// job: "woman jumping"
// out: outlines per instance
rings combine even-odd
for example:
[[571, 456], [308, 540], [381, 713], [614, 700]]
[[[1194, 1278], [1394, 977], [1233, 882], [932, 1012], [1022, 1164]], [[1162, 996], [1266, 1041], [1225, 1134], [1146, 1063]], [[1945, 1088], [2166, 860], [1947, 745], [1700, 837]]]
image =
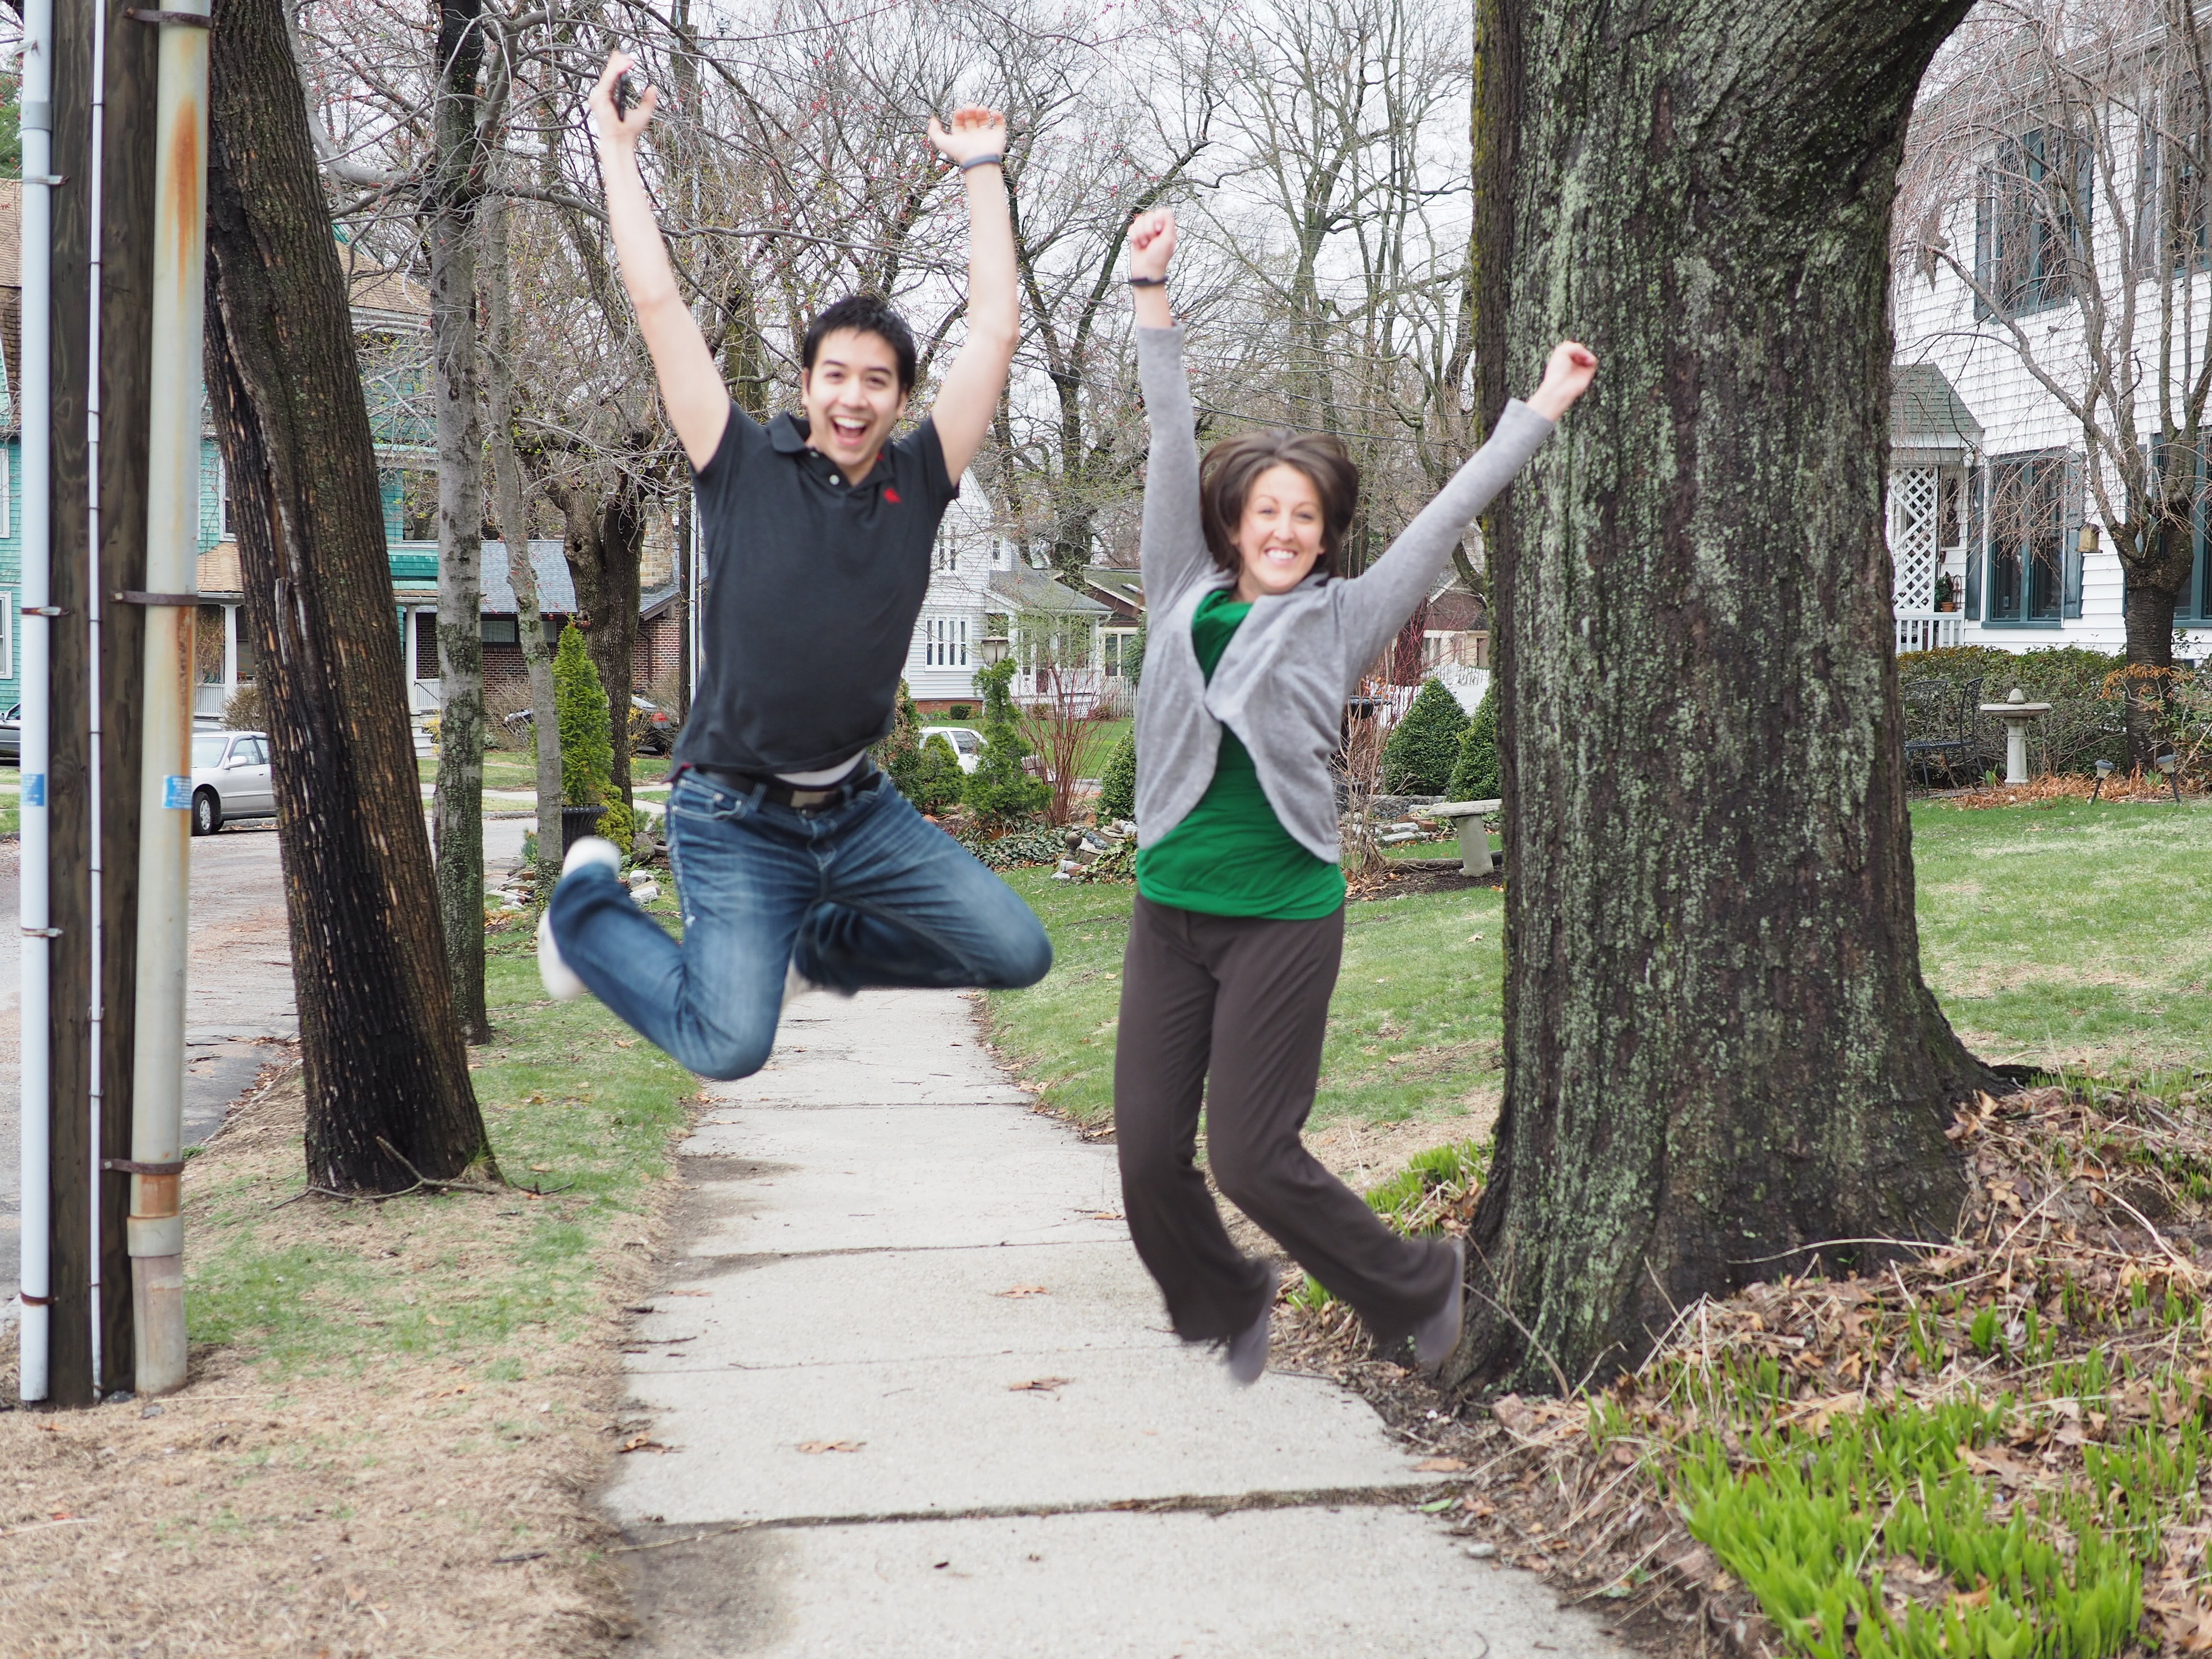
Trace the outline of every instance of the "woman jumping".
[[1115, 1066], [1115, 1120], [1125, 1210], [1139, 1254], [1163, 1290], [1175, 1329], [1187, 1341], [1225, 1340], [1231, 1376], [1249, 1384], [1264, 1371], [1277, 1275], [1234, 1247], [1193, 1158], [1203, 1094], [1211, 1168], [1223, 1192], [1388, 1343], [1412, 1335], [1422, 1365], [1438, 1365], [1458, 1342], [1463, 1247], [1401, 1238], [1306, 1152], [1299, 1137], [1316, 1095], [1329, 999], [1340, 967], [1345, 896], [1330, 757], [1339, 743], [1342, 710], [1364, 672], [1429, 592], [1463, 530], [1524, 465], [1591, 381], [1597, 362], [1581, 344], [1560, 343], [1529, 403], [1509, 402], [1491, 437], [1366, 574], [1346, 580], [1335, 566], [1357, 501], [1358, 471], [1334, 436], [1281, 431], [1249, 432], [1195, 454], [1192, 402], [1164, 282], [1176, 235], [1173, 214], [1158, 210], [1133, 226], [1131, 269], [1140, 375], [1152, 438], [1140, 544], [1143, 583], [1152, 624], [1137, 712], [1137, 895], [1125, 961]]

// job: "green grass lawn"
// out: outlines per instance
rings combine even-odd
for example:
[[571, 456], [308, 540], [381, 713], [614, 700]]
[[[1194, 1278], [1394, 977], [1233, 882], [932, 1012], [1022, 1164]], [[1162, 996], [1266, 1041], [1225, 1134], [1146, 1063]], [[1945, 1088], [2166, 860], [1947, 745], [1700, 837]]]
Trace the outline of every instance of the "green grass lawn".
[[[535, 757], [528, 750], [487, 750], [483, 757], [483, 782], [486, 788], [511, 789], [535, 789]], [[435, 783], [439, 759], [433, 755], [417, 757], [420, 779], [426, 789]]]
[[1912, 815], [1924, 971], [1960, 1034], [1985, 1059], [2081, 1069], [2103, 1076], [2141, 1078], [2212, 1064], [2212, 893], [2203, 874], [2212, 857], [2212, 807], [2141, 805], [2109, 805], [2066, 801], [1972, 811], [1931, 803]]
[[[2212, 857], [2212, 808], [2057, 804], [1972, 811], [1927, 802], [1912, 811], [1924, 969], [1956, 1027], [1984, 1058], [2124, 1075], [2212, 1065], [2212, 888], [2200, 873]], [[1494, 1103], [1501, 1079], [1502, 896], [1493, 889], [1352, 904], [1342, 973], [1332, 1006], [1316, 1122], [1347, 1113], [1375, 1122], [1450, 1115]], [[1133, 888], [1053, 882], [1043, 870], [1020, 870], [1009, 878], [1044, 921], [1056, 949], [1055, 969], [1040, 987], [989, 997], [998, 1042], [1054, 1105], [1087, 1121], [1109, 1113], [1118, 980]], [[1408, 856], [1448, 855], [1450, 847], [1406, 848]]]
[[533, 1329], [558, 1340], [575, 1336], [603, 1313], [594, 1264], [614, 1230], [635, 1224], [651, 1183], [666, 1174], [669, 1144], [695, 1083], [676, 1063], [632, 1035], [594, 1000], [559, 1006], [544, 1000], [532, 957], [519, 951], [489, 957], [486, 980], [495, 1041], [470, 1054], [488, 1131], [503, 1175], [518, 1188], [538, 1187], [553, 1196], [461, 1194], [348, 1206], [313, 1199], [278, 1210], [270, 1204], [305, 1185], [295, 1143], [282, 1173], [250, 1164], [193, 1194], [187, 1304], [192, 1341], [230, 1347], [283, 1370], [359, 1369], [381, 1357], [461, 1352], [512, 1370], [526, 1359]]

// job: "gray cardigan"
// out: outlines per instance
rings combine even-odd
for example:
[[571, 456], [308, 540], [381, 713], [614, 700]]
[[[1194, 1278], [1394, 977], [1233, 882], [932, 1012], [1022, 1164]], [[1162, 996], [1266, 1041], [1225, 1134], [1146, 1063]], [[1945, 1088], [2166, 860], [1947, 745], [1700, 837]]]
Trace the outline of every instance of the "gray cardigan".
[[1553, 424], [1518, 400], [1509, 401], [1491, 436], [1365, 574], [1350, 580], [1311, 576], [1287, 593], [1258, 599], [1223, 654], [1209, 683], [1197, 659], [1191, 634], [1194, 614], [1206, 594], [1235, 582], [1214, 563], [1202, 534], [1193, 409], [1178, 328], [1136, 331], [1139, 370], [1152, 435], [1141, 532], [1142, 582], [1150, 623], [1136, 719], [1139, 845], [1160, 842], [1195, 807], [1213, 777], [1221, 726], [1228, 726], [1253, 757], [1262, 790], [1286, 831], [1316, 856], [1334, 862], [1340, 852], [1330, 757], [1339, 744], [1343, 708], [1366, 669], [1431, 589], [1463, 530], [1512, 478], [1552, 432]]

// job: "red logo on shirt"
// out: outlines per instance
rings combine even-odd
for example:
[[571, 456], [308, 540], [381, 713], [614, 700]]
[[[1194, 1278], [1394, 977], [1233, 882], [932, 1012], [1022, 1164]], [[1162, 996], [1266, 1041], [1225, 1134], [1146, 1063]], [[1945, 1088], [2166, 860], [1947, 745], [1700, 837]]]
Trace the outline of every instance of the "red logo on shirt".
[[883, 492], [883, 499], [890, 504], [900, 504], [901, 499], [895, 489], [887, 486]]

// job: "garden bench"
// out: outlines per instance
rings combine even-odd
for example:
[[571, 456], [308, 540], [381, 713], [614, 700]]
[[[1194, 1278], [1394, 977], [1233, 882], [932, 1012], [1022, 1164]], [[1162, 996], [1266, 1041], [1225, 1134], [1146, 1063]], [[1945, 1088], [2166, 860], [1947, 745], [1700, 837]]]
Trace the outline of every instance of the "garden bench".
[[1463, 872], [1469, 875], [1490, 875], [1498, 862], [1489, 846], [1486, 819], [1502, 811], [1502, 800], [1493, 799], [1482, 801], [1444, 803], [1422, 809], [1422, 816], [1456, 823]]
[[1932, 769], [1940, 764], [1947, 781], [1972, 762], [1979, 745], [1974, 733], [1974, 716], [1983, 682], [1979, 677], [1960, 683], [1940, 678], [1921, 678], [1905, 682], [1901, 688], [1904, 736], [1903, 754], [1907, 768], [1917, 767], [1923, 787], [1932, 787]]

